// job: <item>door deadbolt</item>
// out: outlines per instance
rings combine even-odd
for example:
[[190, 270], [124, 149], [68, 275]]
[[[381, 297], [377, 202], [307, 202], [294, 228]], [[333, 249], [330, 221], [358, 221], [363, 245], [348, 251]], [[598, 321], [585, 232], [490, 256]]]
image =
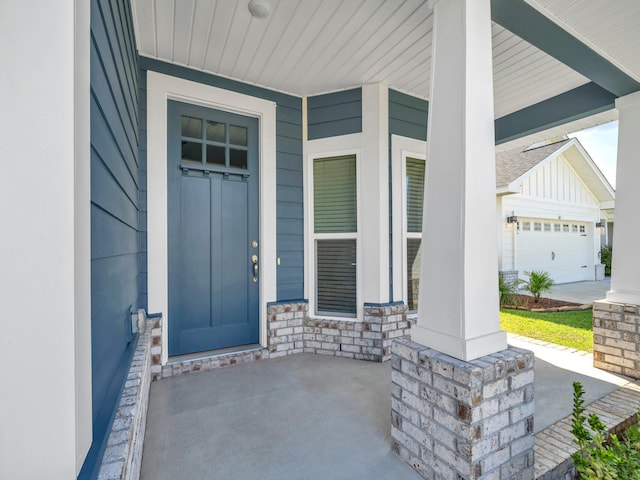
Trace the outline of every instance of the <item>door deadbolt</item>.
[[258, 242], [255, 240], [254, 239], [251, 243], [252, 248], [254, 248], [254, 249], [258, 247]]

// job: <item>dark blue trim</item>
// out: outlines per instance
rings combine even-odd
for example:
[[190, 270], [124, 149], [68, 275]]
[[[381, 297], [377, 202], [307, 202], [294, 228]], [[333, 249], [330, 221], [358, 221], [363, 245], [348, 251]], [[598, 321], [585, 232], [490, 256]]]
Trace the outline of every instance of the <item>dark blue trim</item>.
[[267, 306], [275, 306], [285, 304], [306, 303], [308, 303], [308, 299], [296, 299], [292, 300], [285, 300], [270, 302], [267, 303]]
[[149, 319], [161, 318], [162, 316], [162, 314], [160, 313], [149, 313], [145, 316]]
[[640, 90], [640, 84], [632, 78], [545, 16], [532, 7], [523, 0], [491, 0], [492, 20], [526, 41], [588, 78], [616, 96], [623, 96]]
[[605, 111], [613, 109], [616, 96], [594, 83], [590, 83], [582, 86], [500, 118], [495, 121], [495, 134], [496, 144], [500, 144], [531, 134]]
[[307, 102], [308, 136], [309, 140], [362, 132], [362, 92], [361, 87], [349, 90], [316, 96], [308, 97]]
[[394, 301], [396, 302], [382, 303], [369, 303], [365, 302], [364, 305], [366, 307], [379, 307], [398, 306], [405, 305], [405, 302], [401, 301]]

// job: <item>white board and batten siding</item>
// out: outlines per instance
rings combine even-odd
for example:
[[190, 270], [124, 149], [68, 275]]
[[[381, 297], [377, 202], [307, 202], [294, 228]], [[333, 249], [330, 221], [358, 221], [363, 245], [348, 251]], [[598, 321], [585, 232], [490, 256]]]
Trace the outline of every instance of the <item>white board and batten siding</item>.
[[[598, 200], [566, 159], [561, 155], [534, 168], [521, 181], [519, 194], [504, 195], [501, 204], [503, 224], [501, 243], [501, 270], [519, 270], [519, 278], [526, 278], [525, 272], [533, 270], [548, 271], [556, 283], [564, 283], [588, 280], [594, 280], [599, 248], [599, 235], [595, 235], [595, 224], [600, 218], [600, 208]], [[518, 218], [518, 224], [506, 224], [506, 217], [515, 214]]]

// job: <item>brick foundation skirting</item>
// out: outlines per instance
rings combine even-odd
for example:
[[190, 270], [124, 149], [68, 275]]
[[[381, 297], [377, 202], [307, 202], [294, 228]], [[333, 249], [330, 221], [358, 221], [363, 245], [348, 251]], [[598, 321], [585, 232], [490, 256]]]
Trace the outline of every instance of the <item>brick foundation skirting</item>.
[[[98, 475], [98, 480], [137, 480], [140, 474], [151, 378], [151, 336], [148, 330], [144, 333], [140, 334], [124, 387], [119, 400], [115, 418], [112, 425]], [[159, 320], [155, 318], [150, 321]]]
[[412, 320], [407, 318], [407, 306], [402, 303], [364, 306], [364, 321], [315, 319], [309, 316], [308, 302], [292, 302], [290, 303], [272, 303], [267, 306], [267, 325], [268, 331], [267, 348], [258, 347], [247, 351], [219, 354], [181, 361], [173, 361], [165, 365], [161, 365], [162, 349], [162, 318], [154, 318], [151, 328], [152, 380], [156, 380], [184, 374], [210, 370], [229, 366], [302, 353], [311, 353], [380, 362], [389, 360], [391, 356], [391, 344], [394, 339], [409, 337]]

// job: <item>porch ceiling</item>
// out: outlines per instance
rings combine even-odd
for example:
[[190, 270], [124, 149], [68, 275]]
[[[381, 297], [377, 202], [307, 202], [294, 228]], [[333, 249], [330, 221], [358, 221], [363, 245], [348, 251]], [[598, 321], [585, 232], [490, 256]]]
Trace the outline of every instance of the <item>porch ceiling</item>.
[[[139, 54], [300, 96], [311, 95], [349, 88], [370, 83], [384, 82], [392, 88], [427, 99], [429, 92], [432, 30], [432, 11], [425, 0], [371, 0], [353, 1], [331, 0], [269, 0], [273, 10], [265, 20], [252, 17], [247, 7], [250, 0], [132, 0], [135, 31]], [[640, 81], [640, 28], [640, 3], [635, 0], [525, 0], [530, 5], [636, 81]], [[496, 119], [588, 83], [589, 79], [494, 22], [493, 27], [493, 52]]]

